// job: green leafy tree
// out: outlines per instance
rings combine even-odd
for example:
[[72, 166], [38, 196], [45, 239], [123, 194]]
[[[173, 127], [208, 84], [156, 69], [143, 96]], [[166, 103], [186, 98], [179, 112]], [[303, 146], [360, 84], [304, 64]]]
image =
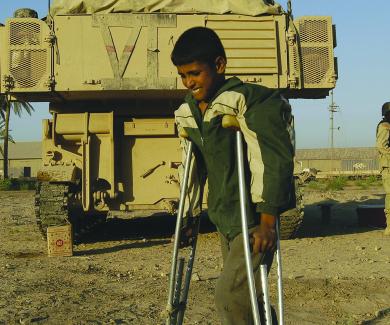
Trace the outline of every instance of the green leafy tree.
[[8, 147], [9, 141], [14, 142], [10, 134], [9, 124], [11, 111], [13, 111], [19, 118], [25, 110], [30, 116], [34, 109], [30, 103], [26, 102], [9, 102], [5, 96], [0, 96], [0, 108], [1, 106], [0, 113], [1, 118], [0, 131], [0, 136], [3, 141], [3, 147], [1, 151], [3, 158], [3, 171], [4, 179], [8, 178]]

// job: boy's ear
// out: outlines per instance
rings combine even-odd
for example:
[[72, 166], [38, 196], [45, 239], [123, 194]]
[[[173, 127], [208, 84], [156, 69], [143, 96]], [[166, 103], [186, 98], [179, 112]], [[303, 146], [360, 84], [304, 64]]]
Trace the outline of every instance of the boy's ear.
[[215, 61], [216, 71], [219, 74], [223, 74], [225, 73], [226, 65], [226, 58], [222, 57], [223, 56], [218, 56]]

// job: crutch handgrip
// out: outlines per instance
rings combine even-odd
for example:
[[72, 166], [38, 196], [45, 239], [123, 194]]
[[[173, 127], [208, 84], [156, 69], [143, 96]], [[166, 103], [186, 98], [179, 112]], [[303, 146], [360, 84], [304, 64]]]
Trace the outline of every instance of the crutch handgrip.
[[229, 115], [224, 115], [222, 119], [222, 127], [225, 128], [229, 128], [233, 129], [237, 131], [240, 130], [240, 125], [236, 117], [237, 116]]

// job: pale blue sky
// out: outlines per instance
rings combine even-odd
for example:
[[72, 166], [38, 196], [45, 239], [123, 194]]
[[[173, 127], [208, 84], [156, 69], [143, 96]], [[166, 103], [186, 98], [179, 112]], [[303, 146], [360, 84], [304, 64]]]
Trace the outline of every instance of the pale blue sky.
[[[388, 33], [390, 29], [390, 21], [388, 17], [390, 10], [390, 0], [378, 0], [374, 2], [369, 2], [362, 0], [348, 1], [326, 0], [292, 0], [294, 17], [309, 15], [328, 15], [332, 16], [337, 29], [337, 46], [335, 50], [339, 65], [339, 78], [334, 93], [336, 104], [340, 106], [340, 112], [335, 114], [335, 127], [340, 127], [340, 131], [335, 131], [335, 147], [346, 147], [375, 146], [375, 126], [381, 117], [380, 110], [382, 103], [390, 100], [389, 81], [390, 71], [390, 65], [389, 61], [390, 45]], [[328, 107], [330, 102], [330, 97], [322, 100], [292, 100], [296, 122], [297, 148], [311, 148], [326, 147], [330, 146], [329, 117]], [[12, 134], [17, 141], [35, 141], [41, 139], [41, 119], [49, 117], [47, 104], [33, 103], [36, 110], [32, 117], [25, 115], [21, 118], [13, 117], [11, 122]], [[48, 0], [1, 0], [0, 5], [0, 22], [4, 22], [6, 17], [11, 17], [15, 9], [23, 7], [29, 7], [38, 11], [40, 17], [46, 16]], [[286, 9], [287, 0], [278, 1]]]

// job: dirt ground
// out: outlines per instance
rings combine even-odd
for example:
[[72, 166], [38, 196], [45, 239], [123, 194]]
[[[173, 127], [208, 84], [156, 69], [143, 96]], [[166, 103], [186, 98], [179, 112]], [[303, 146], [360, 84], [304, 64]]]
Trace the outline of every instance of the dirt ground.
[[[34, 192], [0, 192], [0, 324], [163, 324], [160, 315], [166, 304], [169, 272], [172, 249], [170, 238], [174, 230], [174, 218], [165, 216], [129, 220], [111, 219], [82, 242], [75, 246], [75, 256], [68, 258], [48, 258], [46, 246], [35, 225], [33, 204]], [[340, 192], [324, 193], [314, 191], [305, 193], [305, 220], [297, 239], [282, 241], [283, 271], [286, 324], [390, 324], [390, 239], [383, 236], [380, 229], [358, 227], [356, 209], [357, 204], [383, 204], [383, 189], [361, 190], [351, 188]], [[221, 265], [218, 237], [212, 228], [205, 222], [202, 227], [186, 316], [184, 324], [219, 324], [213, 301], [214, 288]], [[329, 225], [322, 225], [318, 204], [322, 202], [332, 202], [332, 217]], [[275, 302], [275, 266], [270, 275], [271, 299]]]

